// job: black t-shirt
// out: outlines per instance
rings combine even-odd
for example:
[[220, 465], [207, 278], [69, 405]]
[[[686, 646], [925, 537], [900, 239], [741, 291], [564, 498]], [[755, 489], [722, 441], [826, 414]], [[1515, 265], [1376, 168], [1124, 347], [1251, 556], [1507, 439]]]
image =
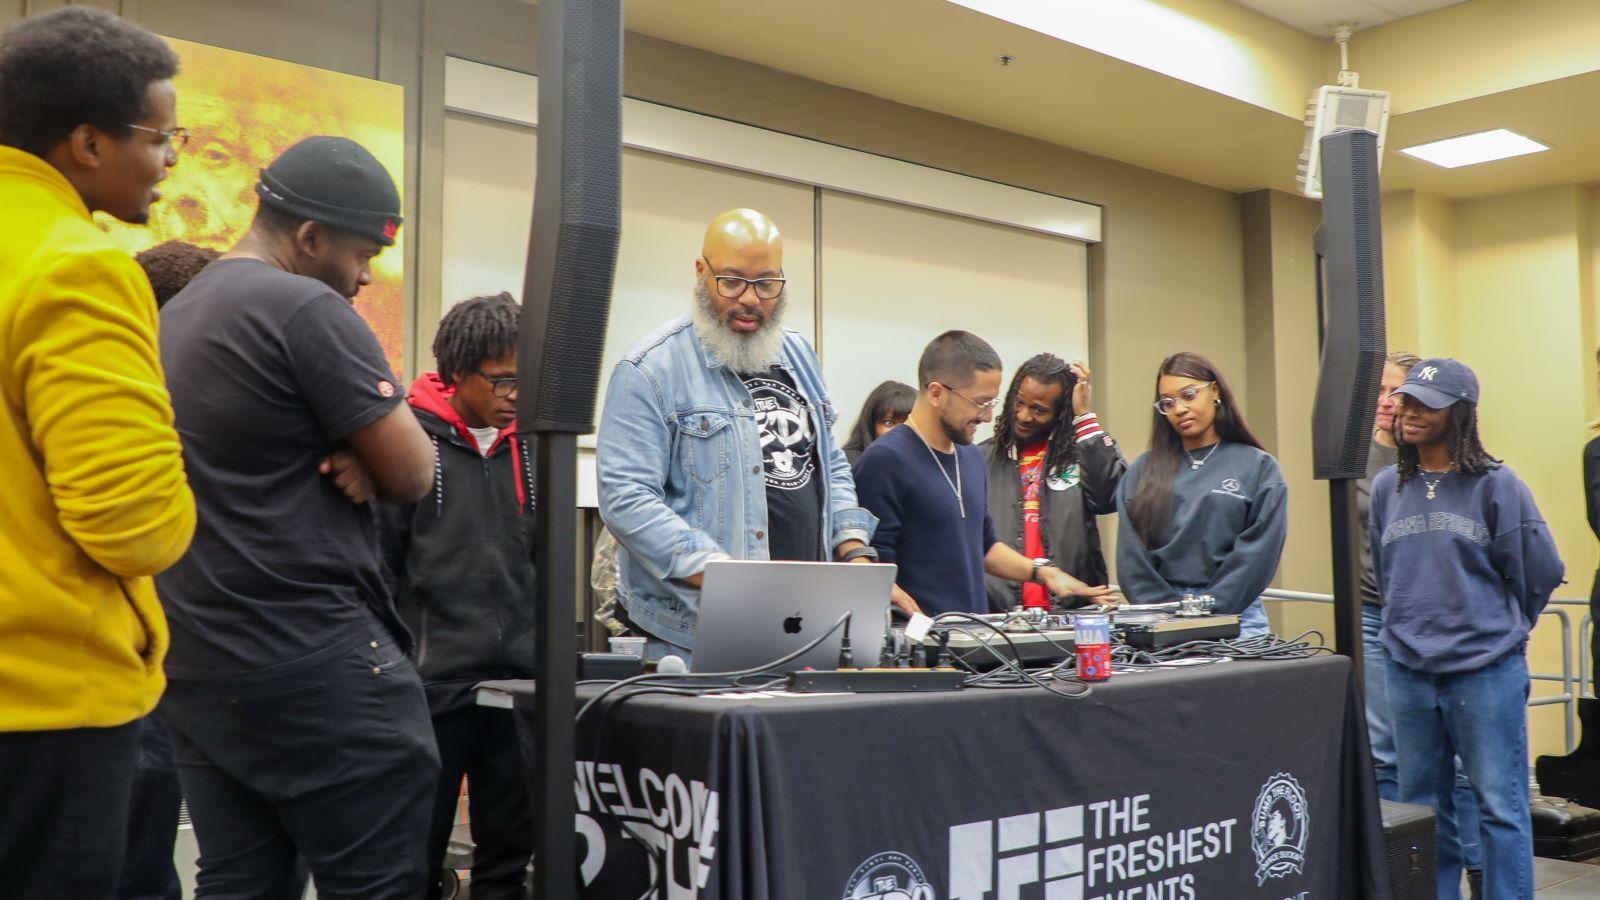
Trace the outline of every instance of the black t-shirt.
[[290, 274], [261, 261], [241, 258], [212, 262], [160, 312], [160, 345], [189, 481], [198, 502], [198, 527], [187, 555], [156, 580], [173, 633], [166, 669], [171, 677], [198, 679], [276, 668], [280, 673], [315, 664], [368, 638], [375, 611], [390, 603], [380, 572], [373, 509], [350, 503], [316, 467], [345, 437], [381, 418], [404, 399], [375, 336], [348, 301], [315, 279]]
[[790, 373], [777, 365], [765, 371], [741, 376], [752, 396], [765, 470], [770, 559], [776, 560], [815, 561], [824, 559], [821, 534], [822, 524], [823, 478], [816, 448], [816, 424], [810, 407], [798, 391]]

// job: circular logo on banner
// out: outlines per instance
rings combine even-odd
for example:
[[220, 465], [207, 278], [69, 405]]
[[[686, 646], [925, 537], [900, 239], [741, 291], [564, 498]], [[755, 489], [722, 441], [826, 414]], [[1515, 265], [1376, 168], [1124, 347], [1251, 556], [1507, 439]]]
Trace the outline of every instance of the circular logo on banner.
[[1078, 464], [1074, 463], [1063, 470], [1053, 474], [1047, 479], [1048, 485], [1052, 491], [1065, 491], [1079, 484], [1081, 480], [1081, 471]]
[[1258, 866], [1256, 873], [1258, 887], [1269, 878], [1281, 878], [1293, 874], [1303, 874], [1309, 821], [1306, 795], [1294, 777], [1286, 773], [1278, 773], [1268, 780], [1259, 793], [1252, 818], [1252, 847]]
[[856, 868], [844, 888], [842, 900], [936, 900], [936, 896], [921, 867], [909, 856], [896, 850], [873, 855]]

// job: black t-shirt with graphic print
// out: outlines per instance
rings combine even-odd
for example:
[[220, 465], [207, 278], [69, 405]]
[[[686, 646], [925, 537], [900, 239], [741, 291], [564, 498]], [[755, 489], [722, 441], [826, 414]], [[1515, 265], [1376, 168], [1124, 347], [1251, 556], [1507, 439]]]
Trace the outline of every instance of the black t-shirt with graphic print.
[[764, 465], [768, 511], [768, 535], [771, 560], [817, 561], [825, 559], [821, 536], [824, 481], [817, 452], [816, 419], [810, 407], [798, 391], [790, 373], [776, 365], [764, 371], [741, 375], [752, 396]]

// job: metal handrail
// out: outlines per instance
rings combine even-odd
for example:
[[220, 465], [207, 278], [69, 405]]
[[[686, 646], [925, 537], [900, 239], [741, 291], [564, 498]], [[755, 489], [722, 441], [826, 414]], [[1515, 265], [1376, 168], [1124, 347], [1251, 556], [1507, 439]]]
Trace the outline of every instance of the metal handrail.
[[[1571, 617], [1563, 607], [1589, 607], [1589, 600], [1551, 599], [1541, 615], [1554, 615], [1561, 624], [1562, 673], [1530, 673], [1530, 679], [1557, 682], [1563, 685], [1562, 693], [1544, 697], [1529, 697], [1528, 707], [1562, 705], [1566, 752], [1571, 754], [1577, 747], [1577, 700], [1579, 696], [1593, 696], [1587, 637], [1594, 628], [1592, 614], [1586, 613], [1578, 629], [1580, 672], [1574, 681]], [[1331, 594], [1316, 593], [1270, 588], [1262, 592], [1261, 599], [1282, 602], [1305, 602], [1331, 604], [1335, 601]]]

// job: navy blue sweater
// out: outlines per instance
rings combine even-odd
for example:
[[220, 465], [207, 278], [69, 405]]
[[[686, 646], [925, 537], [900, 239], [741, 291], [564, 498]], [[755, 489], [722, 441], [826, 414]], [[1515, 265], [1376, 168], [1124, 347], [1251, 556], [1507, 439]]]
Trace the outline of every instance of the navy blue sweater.
[[[902, 424], [871, 444], [857, 462], [855, 477], [859, 503], [880, 520], [872, 542], [882, 561], [898, 563], [897, 582], [929, 616], [952, 611], [979, 613], [988, 611], [983, 559], [997, 540], [988, 510], [986, 463], [978, 447], [958, 444], [955, 454], [930, 455], [929, 449], [910, 427]], [[958, 463], [966, 518], [962, 517], [952, 486]]]
[[[1372, 480], [1369, 538], [1384, 611], [1381, 639], [1392, 658], [1411, 669], [1436, 674], [1470, 671], [1488, 665], [1521, 646], [1554, 589], [1563, 581], [1564, 568], [1549, 530], [1525, 485], [1503, 464], [1482, 475], [1420, 473], [1397, 492], [1397, 468], [1386, 468]], [[1435, 499], [1427, 499], [1428, 484], [1435, 485]]]

